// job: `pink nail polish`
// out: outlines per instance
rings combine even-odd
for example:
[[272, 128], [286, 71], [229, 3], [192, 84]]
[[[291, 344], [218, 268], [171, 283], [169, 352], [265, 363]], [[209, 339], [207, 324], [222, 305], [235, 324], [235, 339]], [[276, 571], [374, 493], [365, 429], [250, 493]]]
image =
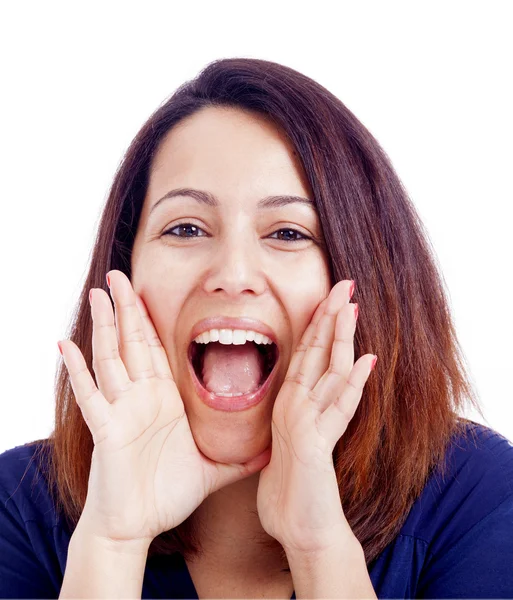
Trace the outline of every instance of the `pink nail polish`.
[[351, 285], [349, 292], [349, 298], [350, 300], [353, 295], [355, 287], [355, 282], [353, 279]]
[[377, 361], [377, 357], [376, 354], [371, 364], [371, 371], [373, 370], [376, 364]]
[[107, 283], [110, 289], [110, 278], [108, 274], [106, 276]]
[[89, 301], [91, 305], [92, 303], [92, 288], [89, 293]]
[[57, 342], [58, 347], [61, 354], [61, 355], [63, 354], [60, 342]]

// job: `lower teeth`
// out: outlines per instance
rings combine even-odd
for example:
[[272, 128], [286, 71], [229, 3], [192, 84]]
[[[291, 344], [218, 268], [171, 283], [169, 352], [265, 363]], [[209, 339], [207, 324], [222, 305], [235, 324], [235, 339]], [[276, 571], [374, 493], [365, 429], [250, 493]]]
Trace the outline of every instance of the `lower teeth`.
[[220, 397], [235, 397], [244, 395], [244, 393], [230, 393], [220, 394], [213, 392], [212, 392], [215, 396]]

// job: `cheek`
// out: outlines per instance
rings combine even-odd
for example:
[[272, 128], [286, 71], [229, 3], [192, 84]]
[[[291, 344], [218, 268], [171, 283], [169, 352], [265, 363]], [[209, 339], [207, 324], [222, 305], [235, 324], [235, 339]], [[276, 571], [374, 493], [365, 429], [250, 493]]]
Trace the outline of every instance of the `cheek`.
[[179, 322], [179, 315], [184, 302], [184, 297], [183, 290], [173, 286], [171, 278], [167, 278], [164, 284], [147, 283], [141, 286], [139, 290], [135, 290], [142, 298], [146, 306], [156, 331], [169, 356], [175, 345], [177, 323]]
[[292, 335], [292, 345], [291, 352], [295, 350], [312, 319], [318, 306], [327, 295], [318, 290], [314, 292], [310, 289], [302, 295], [295, 294], [293, 300], [291, 297], [291, 301], [286, 307], [286, 311], [289, 316]]
[[291, 353], [295, 350], [312, 319], [320, 303], [329, 295], [331, 288], [331, 283], [328, 264], [324, 256], [320, 252], [315, 258], [304, 262], [296, 268], [285, 271], [276, 283], [277, 294], [282, 301], [284, 313], [288, 317], [291, 334]]

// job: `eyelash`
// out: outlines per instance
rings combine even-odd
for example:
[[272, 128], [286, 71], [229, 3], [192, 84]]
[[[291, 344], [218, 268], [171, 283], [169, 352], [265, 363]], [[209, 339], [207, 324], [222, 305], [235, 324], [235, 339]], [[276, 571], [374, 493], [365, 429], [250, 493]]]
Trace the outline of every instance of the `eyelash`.
[[[194, 227], [198, 230], [204, 231], [199, 227], [191, 223], [187, 222], [183, 222], [175, 225], [171, 228], [165, 231], [164, 231], [162, 235], [169, 235], [180, 238], [185, 239], [191, 239], [206, 236], [183, 236], [170, 233], [174, 230], [174, 229], [187, 226]], [[277, 240], [282, 241], [289, 243], [295, 243], [300, 242], [306, 240], [311, 240], [312, 238], [308, 236], [293, 228], [286, 227], [277, 230], [272, 234], [279, 232], [286, 231], [290, 232], [291, 231], [296, 233], [300, 235], [302, 239], [284, 240]]]

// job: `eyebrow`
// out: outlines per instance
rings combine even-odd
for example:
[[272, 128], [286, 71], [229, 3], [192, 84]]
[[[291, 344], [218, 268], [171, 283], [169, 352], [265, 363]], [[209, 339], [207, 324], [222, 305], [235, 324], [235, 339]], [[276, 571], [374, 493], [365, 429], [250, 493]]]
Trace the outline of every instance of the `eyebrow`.
[[[163, 201], [180, 196], [187, 196], [191, 197], [200, 203], [213, 207], [218, 207], [220, 204], [219, 200], [211, 193], [191, 188], [178, 188], [168, 192], [155, 203], [150, 210], [150, 215]], [[257, 202], [257, 208], [262, 209], [279, 208], [294, 203], [299, 203], [307, 205], [315, 210], [315, 202], [310, 199], [298, 196], [290, 195], [275, 195], [265, 197]]]

